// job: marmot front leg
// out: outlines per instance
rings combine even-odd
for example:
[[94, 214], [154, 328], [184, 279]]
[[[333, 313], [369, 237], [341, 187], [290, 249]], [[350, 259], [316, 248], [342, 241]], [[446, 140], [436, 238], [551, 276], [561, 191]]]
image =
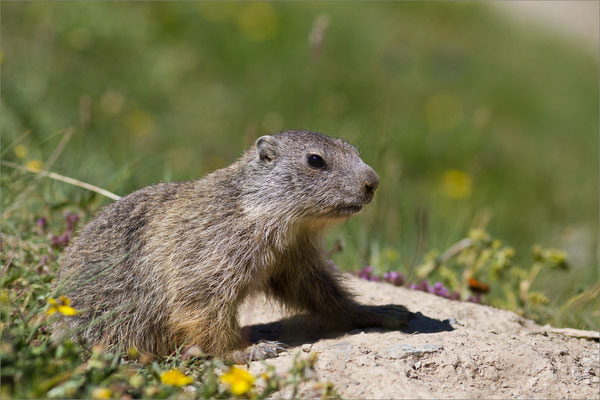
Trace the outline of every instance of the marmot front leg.
[[405, 327], [412, 314], [403, 307], [394, 305], [380, 306], [363, 305], [354, 300], [354, 294], [341, 283], [342, 278], [338, 272], [333, 270], [323, 262], [316, 265], [308, 265], [295, 266], [293, 271], [284, 271], [270, 279], [269, 293], [291, 308], [306, 311], [322, 317], [326, 322], [330, 322], [337, 328], [344, 329], [374, 327], [381, 327], [387, 329], [399, 329]]

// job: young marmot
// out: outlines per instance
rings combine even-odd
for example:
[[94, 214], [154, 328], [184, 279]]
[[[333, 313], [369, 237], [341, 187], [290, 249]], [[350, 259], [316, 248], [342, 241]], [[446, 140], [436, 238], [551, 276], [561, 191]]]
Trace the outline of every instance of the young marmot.
[[403, 325], [407, 316], [393, 307], [381, 309], [358, 304], [340, 281], [339, 274], [325, 262], [319, 243], [324, 228], [358, 213], [373, 197], [379, 182], [377, 173], [362, 161], [357, 150], [344, 141], [308, 131], [289, 131], [260, 138], [238, 161], [199, 180], [159, 184], [141, 189], [108, 206], [92, 221], [84, 227], [65, 253], [59, 275], [59, 285], [81, 314], [57, 322], [54, 336], [67, 335], [124, 350], [134, 347], [140, 351], [166, 355], [182, 345], [197, 345], [206, 353], [239, 362], [275, 356], [281, 349], [280, 343], [266, 341], [242, 350], [237, 309], [247, 296], [260, 292], [280, 301], [289, 310], [319, 315], [339, 328], [381, 326], [393, 329]]

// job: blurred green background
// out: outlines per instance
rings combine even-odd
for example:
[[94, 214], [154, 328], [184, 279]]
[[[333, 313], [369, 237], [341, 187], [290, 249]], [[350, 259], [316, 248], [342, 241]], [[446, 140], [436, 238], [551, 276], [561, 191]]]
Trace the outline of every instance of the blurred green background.
[[[596, 246], [598, 239], [598, 57], [561, 38], [518, 27], [483, 3], [458, 2], [338, 3], [287, 2], [205, 3], [2, 2], [1, 130], [3, 159], [33, 166], [43, 166], [68, 129], [74, 133], [51, 170], [100, 186], [121, 195], [160, 181], [193, 179], [230, 163], [259, 136], [287, 129], [308, 129], [347, 139], [360, 149], [363, 159], [377, 170], [382, 181], [375, 202], [360, 216], [353, 218], [327, 236], [327, 247], [342, 238], [345, 249], [334, 257], [337, 264], [348, 271], [370, 264], [382, 271], [387, 265], [410, 275], [429, 249], [444, 250], [466, 235], [470, 227], [482, 227], [517, 250], [517, 262], [529, 265], [531, 247], [536, 243], [569, 251], [570, 272], [547, 272], [536, 283], [556, 307], [598, 281]], [[56, 208], [84, 204], [90, 215], [109, 200], [60, 182], [44, 180], [13, 214], [34, 218]], [[9, 207], [20, 191], [17, 179], [35, 179], [3, 167], [3, 208]], [[570, 325], [597, 327], [598, 312], [585, 311]]]

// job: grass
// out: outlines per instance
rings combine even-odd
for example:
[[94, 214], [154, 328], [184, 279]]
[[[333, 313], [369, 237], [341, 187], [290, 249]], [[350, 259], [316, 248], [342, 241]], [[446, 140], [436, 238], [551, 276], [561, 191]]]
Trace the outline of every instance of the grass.
[[[359, 147], [363, 159], [377, 170], [382, 181], [373, 205], [329, 234], [326, 243], [339, 267], [352, 272], [371, 265], [374, 277], [389, 271], [401, 272], [407, 283], [438, 282], [467, 299], [470, 275], [490, 288], [482, 301], [514, 310], [545, 324], [599, 330], [597, 249], [598, 237], [598, 58], [557, 37], [514, 26], [491, 12], [486, 4], [434, 2], [362, 3], [82, 3], [2, 2], [1, 158], [6, 162], [49, 171], [123, 195], [158, 181], [193, 179], [230, 163], [260, 135], [286, 129], [308, 128], [344, 138]], [[78, 213], [85, 223], [110, 199], [89, 190], [2, 165], [2, 385], [11, 397], [45, 397], [56, 388], [57, 397], [89, 397], [96, 387], [111, 387], [111, 394], [156, 397], [180, 395], [186, 390], [163, 385], [159, 375], [173, 366], [194, 377], [197, 393], [215, 397], [232, 395], [224, 386], [204, 388], [220, 365], [159, 360], [141, 366], [118, 355], [102, 356], [77, 344], [51, 344], [47, 338], [45, 309], [61, 254], [65, 211]], [[487, 238], [440, 263], [435, 258], [477, 231]], [[130, 367], [142, 372], [142, 388], [155, 387], [158, 393], [147, 393], [130, 385]], [[503, 276], [494, 269], [509, 249], [513, 251]], [[552, 259], [565, 250], [567, 271]], [[96, 356], [104, 365], [97, 371], [88, 365]], [[35, 221], [42, 216], [48, 223], [42, 230]]]

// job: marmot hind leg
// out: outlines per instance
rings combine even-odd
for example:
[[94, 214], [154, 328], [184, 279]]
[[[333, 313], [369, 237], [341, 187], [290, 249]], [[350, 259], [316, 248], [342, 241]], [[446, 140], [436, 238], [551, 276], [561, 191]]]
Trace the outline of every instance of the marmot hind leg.
[[176, 342], [187, 347], [195, 345], [199, 347], [203, 352], [211, 356], [219, 357], [231, 362], [242, 364], [252, 361], [275, 357], [281, 352], [286, 350], [287, 346], [279, 342], [265, 341], [243, 348], [244, 344], [241, 338], [241, 333], [236, 312], [225, 312], [234, 309], [233, 307], [219, 309], [215, 309], [214, 312], [200, 311], [191, 312], [183, 310], [173, 315], [174, 327]]

